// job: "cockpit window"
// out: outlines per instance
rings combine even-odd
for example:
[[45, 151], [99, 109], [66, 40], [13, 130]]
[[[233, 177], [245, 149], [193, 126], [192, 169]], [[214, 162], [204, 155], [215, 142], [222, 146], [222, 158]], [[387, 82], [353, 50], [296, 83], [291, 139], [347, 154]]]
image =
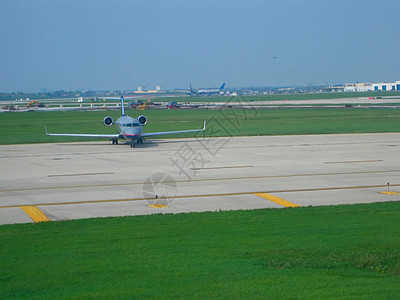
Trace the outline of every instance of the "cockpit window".
[[122, 123], [118, 124], [120, 127], [139, 127], [140, 125], [140, 123]]

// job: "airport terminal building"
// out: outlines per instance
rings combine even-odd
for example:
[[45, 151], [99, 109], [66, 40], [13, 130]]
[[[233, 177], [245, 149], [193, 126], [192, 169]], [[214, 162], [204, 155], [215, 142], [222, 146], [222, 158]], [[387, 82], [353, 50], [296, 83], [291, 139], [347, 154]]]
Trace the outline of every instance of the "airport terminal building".
[[400, 81], [394, 81], [396, 82], [391, 82], [371, 83], [349, 83], [344, 85], [344, 92], [354, 92], [375, 91], [400, 91]]

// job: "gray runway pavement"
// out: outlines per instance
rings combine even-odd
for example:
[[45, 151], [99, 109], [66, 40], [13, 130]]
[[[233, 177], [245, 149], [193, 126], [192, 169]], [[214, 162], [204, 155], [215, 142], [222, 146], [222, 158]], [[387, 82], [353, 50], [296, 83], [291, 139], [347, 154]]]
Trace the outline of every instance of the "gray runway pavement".
[[295, 206], [311, 206], [377, 202], [382, 201], [400, 201], [400, 194], [380, 194], [388, 190], [400, 192], [400, 133], [379, 134], [239, 137], [232, 138], [149, 140], [133, 149], [127, 144], [112, 145], [108, 141], [76, 143], [13, 145], [0, 146], [0, 224], [23, 223], [47, 220], [62, 220], [98, 217], [243, 209], [276, 208]]

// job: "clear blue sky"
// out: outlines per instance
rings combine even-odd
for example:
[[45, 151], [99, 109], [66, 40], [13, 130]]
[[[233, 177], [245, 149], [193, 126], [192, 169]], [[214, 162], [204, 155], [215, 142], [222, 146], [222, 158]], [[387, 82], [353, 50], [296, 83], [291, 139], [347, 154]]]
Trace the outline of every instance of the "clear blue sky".
[[187, 88], [190, 82], [195, 87], [215, 87], [226, 81], [228, 87], [261, 86], [282, 86], [400, 80], [400, 0], [279, 0], [274, 1], [234, 0], [191, 1], [177, 0], [108, 1], [40, 0], [0, 0], [0, 92], [54, 90], [82, 90], [135, 89], [140, 85], [152, 90], [157, 84], [164, 88]]

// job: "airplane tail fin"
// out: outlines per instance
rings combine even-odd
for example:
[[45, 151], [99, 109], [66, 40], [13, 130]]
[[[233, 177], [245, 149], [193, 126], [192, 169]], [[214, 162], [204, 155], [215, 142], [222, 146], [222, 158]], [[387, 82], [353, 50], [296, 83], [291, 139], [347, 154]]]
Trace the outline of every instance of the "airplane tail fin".
[[220, 90], [223, 90], [225, 87], [225, 83], [223, 83], [220, 88]]
[[124, 101], [124, 99], [122, 95], [121, 98], [121, 110], [122, 116], [125, 116]]

